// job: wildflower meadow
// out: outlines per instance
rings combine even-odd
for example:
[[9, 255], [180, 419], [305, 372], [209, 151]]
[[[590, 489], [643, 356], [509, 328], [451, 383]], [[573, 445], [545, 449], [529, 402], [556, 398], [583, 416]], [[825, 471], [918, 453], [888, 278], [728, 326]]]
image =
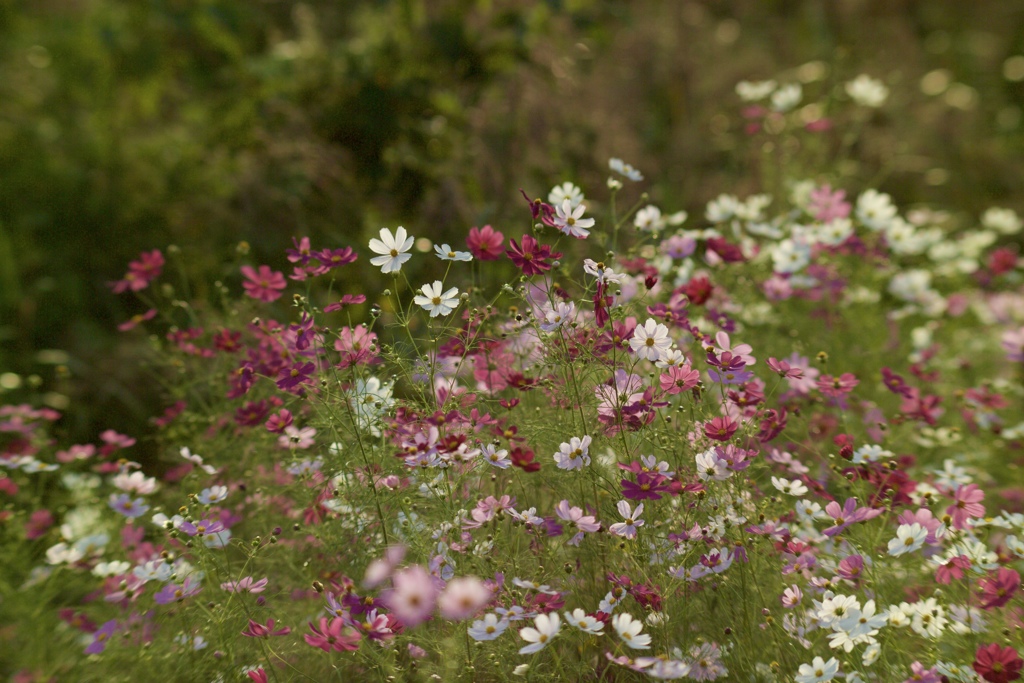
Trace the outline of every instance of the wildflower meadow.
[[518, 221], [440, 232], [391, 224], [326, 244], [299, 233], [273, 259], [257, 259], [246, 241], [208, 257], [217, 264], [201, 282], [184, 266], [188, 245], [154, 244], [107, 278], [107, 296], [130, 299], [140, 312], [117, 326], [148, 350], [134, 359], [165, 400], [145, 437], [160, 457], [139, 462], [140, 435], [107, 430], [81, 444], [60, 439], [54, 426], [76, 409], [15, 402], [0, 406], [0, 662], [16, 681], [476, 681], [1009, 682], [1021, 678], [1024, 614], [1019, 574], [1024, 556], [1024, 268], [1019, 215], [998, 205], [971, 216], [954, 206], [902, 207], [877, 187], [847, 181], [833, 171], [893, 95], [888, 86], [866, 73], [812, 93], [787, 79], [739, 83], [721, 110], [741, 126], [754, 149], [770, 139], [781, 153], [763, 165], [760, 191], [746, 195], [726, 187], [699, 212], [672, 211], [650, 199], [643, 159], [608, 158], [603, 184], [562, 176], [511, 185]]

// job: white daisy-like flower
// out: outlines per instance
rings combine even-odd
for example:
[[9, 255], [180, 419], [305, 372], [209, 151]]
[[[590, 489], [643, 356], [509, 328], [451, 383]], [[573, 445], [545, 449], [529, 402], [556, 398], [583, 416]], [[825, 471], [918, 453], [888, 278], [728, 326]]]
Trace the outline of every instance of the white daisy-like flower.
[[713, 479], [718, 481], [726, 479], [730, 477], [732, 473], [728, 468], [728, 463], [722, 459], [718, 457], [717, 452], [712, 448], [695, 456], [698, 475], [700, 479], [705, 481]]
[[591, 461], [589, 454], [589, 449], [592, 439], [588, 434], [582, 438], [572, 437], [569, 442], [563, 442], [560, 446], [559, 452], [554, 454], [554, 459], [557, 465], [560, 469], [571, 470], [580, 470], [585, 466], [589, 465]]
[[834, 679], [839, 670], [839, 662], [835, 658], [831, 658], [826, 662], [820, 657], [814, 657], [811, 664], [803, 664], [799, 666], [798, 674], [795, 678], [795, 683], [825, 683]]
[[621, 523], [615, 523], [609, 526], [609, 530], [612, 534], [632, 540], [637, 537], [637, 528], [644, 525], [644, 520], [639, 518], [643, 513], [644, 507], [643, 503], [638, 504], [634, 511], [626, 500], [617, 502], [617, 510], [625, 521]]
[[381, 267], [384, 274], [400, 271], [402, 265], [411, 258], [410, 251], [414, 242], [414, 237], [408, 235], [404, 227], [399, 226], [393, 235], [387, 227], [380, 230], [380, 239], [370, 239], [369, 248], [379, 255], [369, 260], [372, 265]]
[[481, 457], [490, 465], [503, 469], [507, 469], [512, 463], [508, 456], [508, 451], [505, 449], [498, 449], [494, 444], [487, 444], [481, 446]]
[[634, 619], [629, 613], [622, 613], [612, 617], [612, 626], [625, 644], [632, 649], [649, 649], [651, 641], [651, 635], [641, 633], [643, 625], [641, 621]]
[[777, 87], [776, 81], [772, 80], [753, 82], [743, 80], [736, 84], [735, 89], [736, 94], [743, 100], [749, 102], [755, 102], [764, 99], [773, 93]]
[[414, 298], [414, 303], [420, 306], [430, 313], [430, 317], [436, 317], [440, 315], [449, 315], [459, 304], [458, 289], [454, 287], [442, 293], [443, 285], [442, 281], [436, 280], [433, 284], [423, 285], [421, 289], [422, 294], [418, 295]]
[[581, 189], [571, 182], [567, 181], [557, 185], [549, 192], [548, 201], [551, 205], [556, 207], [561, 205], [564, 200], [568, 199], [572, 207], [575, 208], [583, 201], [584, 195]]
[[586, 633], [596, 635], [603, 635], [604, 623], [594, 617], [587, 615], [583, 609], [577, 608], [572, 613], [566, 612], [564, 614], [567, 622], [574, 627]]
[[668, 328], [663, 324], [658, 323], [653, 318], [649, 318], [642, 326], [637, 326], [634, 330], [633, 336], [629, 341], [630, 347], [639, 358], [652, 361], [656, 361], [671, 348], [673, 341], [669, 335]]
[[575, 306], [574, 302], [564, 302], [558, 301], [553, 306], [547, 305], [544, 315], [544, 322], [540, 323], [540, 328], [546, 332], [552, 332], [573, 319], [575, 315]]
[[519, 650], [519, 654], [529, 654], [537, 652], [543, 649], [551, 639], [559, 633], [561, 624], [559, 615], [555, 612], [537, 615], [534, 619], [535, 627], [525, 627], [519, 630], [520, 637], [529, 644]]
[[856, 208], [856, 214], [858, 218], [865, 226], [874, 231], [881, 231], [886, 229], [897, 214], [897, 208], [892, 204], [891, 197], [887, 194], [881, 193], [873, 189], [868, 189], [858, 197]]
[[469, 636], [477, 641], [487, 641], [494, 640], [504, 633], [509, 624], [508, 620], [500, 618], [495, 614], [487, 613], [482, 620], [474, 621], [472, 625], [468, 630]]
[[846, 92], [855, 103], [861, 106], [876, 108], [881, 106], [889, 95], [889, 89], [880, 81], [865, 74], [861, 74], [853, 80], [846, 83], [845, 88]]
[[631, 165], [624, 162], [618, 158], [611, 158], [609, 161], [609, 168], [613, 171], [635, 182], [642, 181], [644, 178], [642, 174], [635, 168]]
[[602, 262], [596, 262], [591, 259], [584, 259], [584, 269], [586, 273], [596, 277], [599, 282], [606, 283], [610, 282], [619, 283], [625, 275], [614, 273], [612, 269], [608, 267]]
[[795, 480], [791, 481], [787, 479], [773, 476], [772, 483], [777, 490], [788, 495], [795, 496], [802, 496], [808, 492], [808, 488], [799, 480]]
[[440, 245], [434, 245], [435, 254], [442, 260], [449, 261], [471, 261], [473, 257], [470, 252], [462, 252], [453, 250], [448, 243]]
[[896, 556], [917, 551], [922, 547], [928, 534], [928, 530], [920, 524], [916, 522], [912, 524], [904, 524], [899, 526], [896, 538], [891, 539], [888, 545], [888, 554]]
[[593, 227], [596, 219], [590, 218], [582, 218], [586, 208], [582, 203], [574, 207], [570, 199], [566, 198], [556, 208], [556, 215], [554, 219], [554, 226], [568, 236], [584, 239], [589, 236], [589, 228]]
[[793, 83], [781, 87], [771, 95], [771, 105], [774, 110], [780, 112], [785, 112], [791, 110], [801, 101], [802, 95], [802, 87], [798, 84]]

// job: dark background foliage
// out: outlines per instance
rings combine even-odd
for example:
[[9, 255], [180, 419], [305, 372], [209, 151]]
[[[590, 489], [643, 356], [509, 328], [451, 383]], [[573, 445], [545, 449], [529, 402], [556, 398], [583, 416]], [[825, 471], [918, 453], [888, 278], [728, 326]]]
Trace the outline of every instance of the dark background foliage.
[[928, 203], [974, 215], [994, 203], [1021, 210], [1024, 167], [1024, 2], [1017, 0], [733, 0], [729, 1], [501, 0], [0, 0], [0, 366], [5, 401], [37, 400], [70, 410], [63, 426], [70, 439], [90, 439], [109, 426], [143, 437], [147, 419], [165, 403], [138, 362], [146, 350], [143, 335], [116, 333], [115, 324], [147, 307], [129, 296], [111, 295], [108, 286], [142, 250], [178, 246], [166, 269], [178, 297], [208, 297], [215, 281], [239, 287], [238, 263], [266, 263], [286, 271], [283, 251], [295, 236], [309, 235], [317, 246], [354, 246], [365, 255], [349, 273], [353, 283], [371, 282], [364, 243], [382, 226], [406, 225], [414, 235], [461, 244], [468, 227], [490, 223], [514, 237], [529, 226], [518, 187], [535, 197], [568, 178], [598, 196], [612, 155], [643, 168], [651, 198], [668, 211], [687, 209], [698, 223], [704, 202], [722, 192], [760, 192], [779, 150], [747, 144], [734, 87], [738, 79], [784, 78], [802, 82], [809, 96], [840, 91], [841, 83], [863, 72], [886, 81], [893, 95], [830, 177], [852, 189], [879, 186], [903, 206]]

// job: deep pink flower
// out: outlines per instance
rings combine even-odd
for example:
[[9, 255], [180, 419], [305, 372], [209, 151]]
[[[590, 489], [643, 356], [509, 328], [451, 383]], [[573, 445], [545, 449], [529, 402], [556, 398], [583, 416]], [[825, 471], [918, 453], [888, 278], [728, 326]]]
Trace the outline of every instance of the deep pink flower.
[[351, 294], [347, 294], [342, 296], [341, 300], [339, 302], [326, 305], [323, 310], [327, 313], [341, 310], [344, 306], [360, 304], [366, 301], [365, 295], [359, 294], [355, 295]]
[[730, 418], [726, 417], [717, 417], [703, 425], [705, 435], [714, 440], [719, 441], [727, 441], [734, 435], [738, 428], [738, 423]]
[[670, 491], [669, 478], [663, 475], [652, 472], [642, 472], [637, 477], [637, 481], [633, 482], [625, 479], [621, 480], [622, 492], [623, 497], [632, 500], [657, 500], [662, 498], [661, 494]]
[[800, 368], [795, 368], [786, 361], [770, 357], [767, 362], [770, 369], [778, 374], [782, 377], [789, 379], [799, 379], [803, 377], [803, 370]]
[[979, 503], [985, 496], [984, 492], [975, 484], [970, 484], [956, 488], [954, 495], [954, 503], [945, 510], [952, 518], [953, 526], [958, 529], [967, 528], [967, 523], [970, 518], [983, 518], [985, 513], [985, 507]]
[[490, 225], [486, 225], [482, 228], [472, 227], [466, 239], [467, 246], [474, 257], [482, 261], [497, 260], [501, 258], [504, 236], [501, 232], [494, 229]]
[[320, 262], [323, 268], [329, 270], [349, 264], [357, 260], [357, 253], [350, 247], [344, 247], [346, 248], [333, 250], [326, 248], [317, 252], [313, 252], [312, 256]]
[[268, 683], [268, 678], [265, 670], [261, 667], [246, 672], [247, 676], [255, 683]]
[[151, 252], [145, 252], [141, 253], [138, 260], [130, 262], [128, 271], [122, 280], [110, 284], [114, 293], [122, 293], [129, 290], [135, 292], [145, 289], [161, 274], [165, 261], [159, 249]]
[[311, 621], [309, 625], [313, 633], [304, 635], [304, 640], [310, 645], [326, 652], [337, 651], [352, 651], [358, 649], [358, 644], [362, 637], [358, 631], [345, 625], [345, 620], [339, 617], [329, 620], [325, 617], [320, 617], [318, 629]]
[[286, 288], [287, 284], [283, 274], [277, 271], [273, 271], [269, 266], [261, 265], [258, 272], [250, 266], [241, 266], [241, 272], [248, 280], [243, 283], [243, 287], [250, 297], [267, 302], [271, 302], [281, 297], [281, 291]]
[[240, 633], [244, 636], [251, 637], [260, 637], [265, 638], [275, 636], [283, 636], [291, 633], [290, 627], [282, 627], [275, 630], [275, 619], [269, 618], [265, 626], [251, 619], [249, 621], [247, 629]]
[[1018, 655], [1015, 649], [1009, 646], [1003, 647], [995, 643], [978, 647], [973, 665], [974, 670], [986, 681], [990, 683], [1006, 683], [1020, 679], [1020, 671], [1024, 666], [1024, 662]]
[[820, 392], [828, 397], [838, 398], [851, 392], [855, 386], [860, 383], [852, 373], [845, 373], [838, 377], [834, 377], [830, 375], [822, 375], [817, 381], [816, 385]]
[[837, 575], [845, 579], [852, 581], [858, 581], [861, 577], [864, 565], [864, 560], [862, 555], [857, 554], [845, 557], [840, 563], [837, 569]]
[[376, 345], [377, 335], [361, 325], [354, 328], [346, 326], [340, 331], [339, 336], [335, 341], [334, 347], [340, 354], [339, 368], [344, 369], [355, 365], [366, 364], [376, 358]]
[[960, 555], [950, 559], [947, 563], [938, 567], [935, 575], [937, 583], [948, 585], [954, 580], [958, 580], [964, 578], [964, 572], [971, 567], [971, 562], [968, 556]]
[[559, 252], [552, 253], [550, 246], [542, 245], [529, 234], [522, 236], [520, 245], [513, 239], [509, 240], [511, 248], [506, 250], [506, 254], [521, 271], [527, 276], [543, 273], [551, 269], [552, 265], [546, 259], [559, 259], [563, 254]]
[[1001, 607], [1007, 604], [1020, 587], [1020, 575], [1015, 570], [1005, 567], [1000, 567], [996, 572], [980, 579], [979, 584], [981, 603], [981, 607], [985, 609], [992, 609]]
[[835, 536], [851, 524], [872, 519], [880, 515], [882, 511], [868, 507], [857, 507], [857, 502], [855, 498], [848, 498], [842, 507], [835, 501], [829, 502], [824, 511], [835, 520], [834, 525], [824, 530], [826, 536]]

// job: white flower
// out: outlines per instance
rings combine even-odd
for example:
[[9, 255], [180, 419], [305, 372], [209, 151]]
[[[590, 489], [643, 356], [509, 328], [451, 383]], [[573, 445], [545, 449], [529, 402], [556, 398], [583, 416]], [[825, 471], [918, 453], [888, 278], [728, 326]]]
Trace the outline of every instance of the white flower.
[[617, 509], [626, 522], [611, 524], [609, 530], [612, 534], [629, 539], [635, 539], [637, 535], [637, 528], [644, 525], [644, 520], [640, 518], [644, 509], [644, 503], [638, 504], [635, 510], [631, 510], [630, 504], [626, 501], [619, 501], [617, 504]]
[[599, 282], [606, 283], [610, 282], [617, 283], [621, 282], [624, 275], [614, 273], [611, 268], [607, 267], [603, 262], [596, 262], [591, 259], [585, 259], [584, 264], [584, 269], [586, 273], [596, 277]]
[[559, 452], [554, 454], [554, 459], [558, 467], [565, 470], [579, 470], [590, 464], [589, 447], [593, 438], [587, 435], [581, 439], [577, 437], [572, 437], [569, 442], [563, 442], [560, 446]]
[[811, 664], [802, 664], [799, 668], [798, 674], [795, 678], [795, 683], [823, 683], [833, 680], [839, 669], [839, 662], [834, 658], [830, 658], [827, 663], [820, 657], [814, 657]]
[[369, 260], [372, 265], [382, 267], [382, 273], [386, 274], [399, 271], [402, 265], [411, 258], [410, 251], [414, 242], [414, 238], [408, 235], [404, 227], [399, 226], [393, 236], [389, 229], [383, 227], [380, 231], [380, 239], [371, 239], [368, 246], [374, 253], [381, 254]]
[[634, 226], [639, 230], [647, 232], [654, 232], [663, 230], [667, 226], [659, 208], [653, 205], [649, 205], [637, 211], [634, 221]]
[[728, 468], [728, 463], [722, 459], [718, 457], [717, 452], [712, 448], [695, 456], [698, 476], [702, 480], [706, 481], [712, 479], [720, 481], [729, 478], [732, 473]]
[[441, 260], [452, 261], [472, 261], [472, 254], [468, 252], [459, 252], [451, 248], [449, 244], [446, 243], [441, 245], [434, 245], [434, 247], [436, 254]]
[[489, 613], [484, 616], [484, 619], [475, 621], [468, 630], [469, 636], [477, 641], [487, 641], [494, 640], [504, 633], [510, 623], [504, 619], [499, 619], [497, 615]]
[[981, 221], [985, 227], [1007, 235], [1019, 233], [1023, 225], [1021, 220], [1013, 210], [1009, 209], [993, 207], [987, 210], [982, 216]]
[[834, 595], [827, 591], [826, 598], [821, 603], [815, 602], [817, 608], [815, 615], [823, 626], [830, 627], [844, 619], [852, 613], [860, 611], [860, 603], [854, 596]]
[[749, 102], [753, 102], [761, 100], [769, 96], [775, 91], [777, 84], [774, 80], [769, 80], [757, 82], [741, 81], [735, 86], [735, 93], [743, 100]]
[[158, 487], [156, 479], [152, 477], [147, 477], [140, 471], [130, 472], [122, 471], [112, 478], [111, 483], [120, 490], [141, 495], [147, 495], [156, 491]]
[[922, 547], [928, 534], [928, 530], [920, 524], [916, 522], [912, 524], [904, 524], [899, 526], [896, 538], [890, 540], [888, 547], [888, 555], [897, 556], [907, 553], [914, 552]]
[[858, 197], [856, 208], [856, 214], [859, 220], [867, 227], [876, 232], [885, 230], [896, 216], [897, 212], [896, 207], [892, 204], [890, 196], [872, 189], [868, 189]]
[[537, 615], [534, 620], [535, 627], [525, 627], [519, 630], [520, 637], [529, 644], [519, 650], [519, 654], [528, 654], [537, 652], [544, 648], [549, 641], [559, 633], [561, 625], [559, 615], [555, 612]]
[[830, 246], [838, 246], [847, 240], [853, 233], [853, 229], [852, 222], [847, 218], [835, 218], [830, 222], [817, 228], [816, 238], [821, 243]]
[[626, 645], [633, 649], [649, 649], [651, 641], [651, 635], [641, 633], [643, 625], [641, 621], [634, 619], [629, 613], [622, 613], [612, 617], [612, 626]]
[[577, 608], [571, 614], [567, 612], [563, 613], [567, 622], [571, 625], [586, 633], [596, 635], [603, 635], [603, 631], [604, 623], [586, 614], [584, 610]]
[[876, 108], [881, 106], [888, 96], [889, 90], [881, 81], [874, 79], [864, 73], [853, 80], [846, 83], [845, 88], [846, 92], [855, 103], [861, 106]]
[[613, 592], [609, 591], [599, 604], [599, 611], [609, 614], [613, 613], [620, 601], [620, 598], [616, 596]]
[[739, 200], [735, 196], [728, 194], [723, 194], [709, 202], [706, 208], [705, 216], [708, 221], [714, 223], [718, 223], [726, 221], [734, 216], [740, 204]]
[[609, 168], [613, 171], [635, 182], [641, 181], [644, 179], [642, 174], [639, 171], [629, 164], [624, 163], [620, 158], [611, 158], [609, 161]]
[[432, 285], [423, 285], [421, 289], [422, 294], [418, 295], [414, 298], [414, 303], [420, 306], [430, 313], [430, 317], [436, 317], [440, 315], [449, 315], [458, 305], [458, 289], [454, 287], [442, 293], [443, 283], [437, 279]]
[[811, 256], [811, 248], [809, 244], [791, 239], [785, 239], [778, 243], [772, 250], [773, 268], [774, 272], [781, 274], [795, 273], [801, 270], [809, 264]]
[[785, 112], [794, 108], [800, 101], [802, 97], [802, 87], [798, 84], [787, 84], [774, 92], [771, 97], [771, 105], [774, 110], [780, 112]]
[[216, 485], [205, 489], [199, 494], [198, 499], [199, 502], [204, 505], [212, 505], [225, 499], [228, 495], [228, 489], [226, 486]]
[[110, 562], [100, 562], [93, 568], [92, 573], [94, 576], [101, 577], [115, 576], [125, 574], [132, 568], [131, 564], [125, 561], [112, 561]]
[[643, 326], [637, 326], [634, 331], [633, 336], [629, 341], [630, 347], [639, 358], [656, 361], [671, 348], [673, 342], [665, 325], [657, 323], [653, 318], [649, 318]]
[[582, 217], [586, 209], [584, 205], [573, 206], [570, 200], [566, 197], [560, 205], [556, 206], [556, 216], [554, 220], [554, 226], [564, 234], [581, 239], [589, 237], [589, 229], [595, 225], [595, 219]]
[[506, 469], [512, 464], [508, 456], [508, 451], [505, 449], [498, 450], [496, 446], [492, 444], [487, 444], [482, 446], [481, 451], [481, 457], [490, 464], [501, 469]]
[[581, 189], [571, 182], [566, 181], [560, 185], [556, 185], [550, 192], [548, 196], [548, 202], [553, 206], [560, 206], [564, 200], [568, 199], [573, 208], [577, 207], [584, 199], [584, 195]]
[[865, 666], [870, 666], [876, 662], [881, 653], [881, 645], [877, 641], [869, 644], [865, 649], [862, 655], [862, 664]]
[[793, 496], [802, 496], [808, 492], [807, 487], [799, 480], [790, 481], [786, 479], [773, 476], [772, 481], [773, 485], [781, 492]]
[[572, 302], [563, 302], [559, 301], [554, 304], [554, 306], [548, 305], [544, 315], [544, 321], [540, 325], [541, 329], [547, 332], [552, 332], [573, 319], [575, 314], [575, 304]]

